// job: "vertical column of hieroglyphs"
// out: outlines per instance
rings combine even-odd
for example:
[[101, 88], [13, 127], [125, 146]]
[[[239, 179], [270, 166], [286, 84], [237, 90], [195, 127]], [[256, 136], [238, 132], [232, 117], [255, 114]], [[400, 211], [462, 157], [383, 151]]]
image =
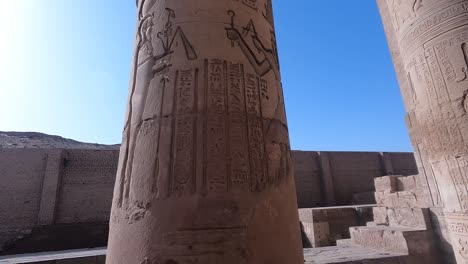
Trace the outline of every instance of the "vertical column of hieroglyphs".
[[156, 264], [183, 263], [274, 263], [303, 263], [294, 180], [292, 176], [290, 148], [273, 20], [272, 0], [175, 0], [171, 1], [149, 0], [138, 0], [137, 30], [129, 89], [129, 95], [111, 216], [108, 263], [152, 263]]
[[228, 83], [228, 102], [229, 106], [230, 140], [230, 157], [232, 157], [230, 165], [230, 188], [237, 190], [246, 191], [250, 190], [251, 183], [250, 158], [249, 144], [245, 140], [248, 136], [246, 106], [247, 108], [246, 99], [247, 97], [245, 88], [244, 71], [244, 65], [239, 63], [229, 63], [228, 68], [229, 72]]
[[226, 118], [228, 101], [227, 84], [227, 63], [219, 59], [213, 59], [205, 61], [205, 69], [207, 72], [206, 79], [206, 101], [207, 105], [206, 122], [206, 136], [205, 140], [206, 148], [205, 158], [206, 166], [206, 171], [203, 173], [206, 178], [208, 192], [222, 192], [227, 190], [229, 178], [229, 171], [228, 169], [229, 161], [226, 157], [228, 153], [230, 143], [228, 139], [229, 133], [228, 125], [230, 120]]
[[449, 230], [452, 234], [452, 242], [459, 264], [468, 260], [468, 233], [466, 228], [460, 228], [468, 225], [468, 123], [466, 94], [468, 94], [468, 60], [466, 46], [468, 42], [468, 1], [464, 0], [385, 0], [386, 8], [391, 19], [383, 21], [388, 28], [391, 24], [393, 32], [387, 33], [396, 39], [406, 75], [398, 78], [406, 78], [407, 85], [402, 90], [407, 111], [407, 121], [413, 145], [421, 160], [424, 172], [428, 175], [433, 175], [436, 182], [426, 199], [432, 199], [432, 203], [439, 204], [437, 199], [440, 195], [449, 223]]
[[176, 118], [174, 123], [175, 135], [173, 150], [171, 188], [170, 192], [178, 195], [194, 193], [196, 188], [196, 161], [195, 156], [197, 145], [197, 122], [196, 107], [197, 99], [198, 69], [187, 69], [176, 72], [176, 79], [174, 103]]

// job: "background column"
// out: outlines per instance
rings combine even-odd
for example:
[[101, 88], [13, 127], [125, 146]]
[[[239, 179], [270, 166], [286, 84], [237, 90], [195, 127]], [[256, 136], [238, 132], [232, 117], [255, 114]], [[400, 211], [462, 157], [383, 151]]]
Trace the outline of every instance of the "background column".
[[407, 112], [406, 120], [420, 170], [420, 184], [428, 187], [428, 192], [434, 206], [442, 206], [446, 216], [452, 244], [458, 263], [465, 263], [468, 259], [468, 115], [468, 102], [466, 97], [468, 90], [468, 1], [452, 0], [378, 0], [382, 16]]

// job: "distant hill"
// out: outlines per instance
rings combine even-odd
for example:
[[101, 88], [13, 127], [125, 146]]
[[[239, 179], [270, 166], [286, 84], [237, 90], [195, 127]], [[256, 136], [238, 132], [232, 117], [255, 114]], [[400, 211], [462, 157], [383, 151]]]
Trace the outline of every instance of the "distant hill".
[[90, 143], [85, 143], [69, 139], [58, 136], [34, 132], [4, 132], [0, 131], [0, 148], [28, 148], [47, 149], [51, 148], [74, 149], [118, 149], [121, 145], [106, 145]]

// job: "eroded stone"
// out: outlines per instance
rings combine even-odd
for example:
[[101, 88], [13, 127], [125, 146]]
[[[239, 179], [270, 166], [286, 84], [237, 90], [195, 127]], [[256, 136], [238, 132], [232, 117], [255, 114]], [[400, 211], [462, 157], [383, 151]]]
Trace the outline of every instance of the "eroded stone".
[[254, 1], [212, 0], [183, 0], [171, 1], [139, 0], [137, 33], [124, 132], [116, 181], [110, 225], [109, 249], [107, 263], [279, 263], [303, 263], [296, 198], [289, 142], [273, 20], [271, 0]]

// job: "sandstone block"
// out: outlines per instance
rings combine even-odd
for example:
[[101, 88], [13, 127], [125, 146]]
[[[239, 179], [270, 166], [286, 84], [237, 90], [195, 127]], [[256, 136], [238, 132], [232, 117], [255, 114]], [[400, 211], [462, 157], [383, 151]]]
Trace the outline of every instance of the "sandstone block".
[[430, 221], [429, 210], [425, 208], [388, 208], [387, 211], [388, 220], [388, 224], [393, 227], [404, 227], [416, 229], [421, 230], [427, 230], [431, 227]]
[[300, 222], [313, 223], [313, 210], [308, 208], [306, 209], [299, 209], [299, 218]]
[[375, 193], [375, 197], [377, 205], [380, 207], [394, 207], [394, 203], [396, 200], [397, 195], [394, 193], [390, 193], [382, 191], [376, 191]]
[[408, 254], [408, 246], [402, 231], [398, 231], [390, 228], [381, 226], [375, 227], [356, 227], [350, 228], [351, 239], [352, 243], [366, 248], [370, 248], [388, 251], [391, 252], [404, 254]]
[[313, 248], [314, 247], [319, 247], [328, 246], [331, 244], [329, 239], [330, 235], [330, 229], [329, 224], [325, 222], [317, 223], [311, 223], [303, 222], [302, 224], [304, 233], [310, 242]]
[[396, 176], [385, 176], [383, 177], [375, 178], [374, 181], [375, 188], [377, 192], [393, 192], [397, 191], [397, 185]]
[[373, 222], [377, 225], [387, 225], [388, 223], [387, 207], [374, 207], [373, 210], [373, 214], [374, 220]]
[[426, 208], [430, 207], [431, 198], [429, 194], [423, 190], [419, 189], [416, 189], [411, 191], [401, 191], [392, 193], [380, 191], [375, 193], [376, 201], [378, 206], [382, 207], [397, 208]]
[[416, 177], [414, 176], [410, 176], [406, 177], [400, 177], [396, 178], [397, 183], [397, 187], [398, 191], [408, 191], [413, 190], [417, 188], [416, 181]]
[[[328, 263], [341, 264], [409, 264], [409, 262], [401, 262], [406, 256], [398, 254], [377, 250], [346, 245], [338, 246], [320, 248], [306, 249], [304, 250], [305, 264], [324, 264]], [[411, 262], [412, 264], [418, 264], [423, 262]]]
[[351, 239], [341, 239], [336, 241], [338, 247], [339, 246], [351, 246], [352, 244], [352, 243]]

